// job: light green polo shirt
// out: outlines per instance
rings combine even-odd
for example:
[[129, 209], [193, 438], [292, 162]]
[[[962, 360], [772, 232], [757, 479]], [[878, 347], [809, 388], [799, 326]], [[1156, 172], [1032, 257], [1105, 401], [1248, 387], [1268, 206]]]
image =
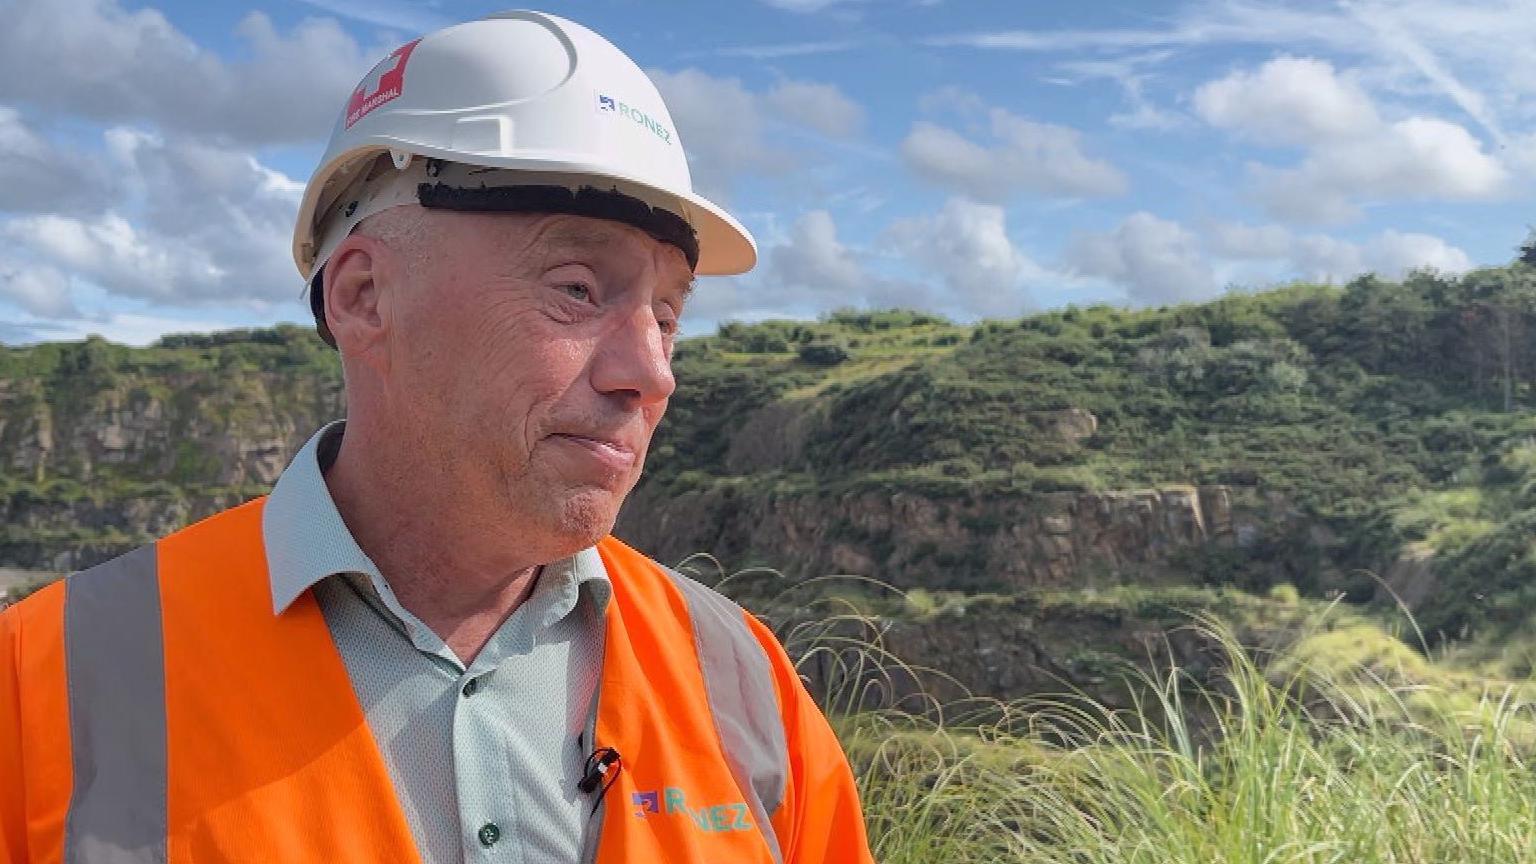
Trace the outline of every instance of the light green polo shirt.
[[323, 477], [339, 446], [345, 423], [338, 420], [312, 437], [279, 479], [263, 510], [263, 528], [275, 614], [282, 614], [305, 590], [314, 591], [426, 864], [454, 862], [515, 862], [519, 864], [572, 864], [582, 859], [588, 840], [595, 841], [592, 796], [576, 790], [591, 746], [588, 737], [603, 655], [604, 617], [612, 586], [594, 547], [544, 567], [531, 596], [507, 619], [468, 668], [438, 636], [399, 603], [379, 569], [360, 548], [340, 516]]

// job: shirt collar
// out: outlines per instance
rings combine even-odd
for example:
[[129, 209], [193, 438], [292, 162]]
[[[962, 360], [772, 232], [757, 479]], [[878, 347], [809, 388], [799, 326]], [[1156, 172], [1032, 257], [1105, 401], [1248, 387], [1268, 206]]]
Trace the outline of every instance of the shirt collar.
[[[304, 592], [328, 577], [340, 573], [362, 574], [397, 615], [414, 620], [403, 608], [394, 610], [394, 599], [378, 567], [360, 547], [342, 519], [322, 473], [336, 454], [346, 421], [337, 419], [313, 435], [281, 475], [263, 508], [263, 539], [266, 552], [274, 614], [281, 614]], [[611, 595], [611, 584], [599, 554], [593, 546], [565, 560], [547, 565], [536, 593], [554, 593], [544, 615], [550, 623], [572, 612], [579, 597], [590, 602], [599, 615], [605, 611]]]
[[322, 448], [333, 455], [346, 421], [339, 420], [329, 424], [311, 437], [279, 478], [263, 509], [263, 538], [267, 556], [274, 613], [281, 614], [304, 592], [328, 576], [338, 573], [355, 572], [382, 581], [378, 567], [359, 546], [343, 520], [325, 483], [321, 462]]

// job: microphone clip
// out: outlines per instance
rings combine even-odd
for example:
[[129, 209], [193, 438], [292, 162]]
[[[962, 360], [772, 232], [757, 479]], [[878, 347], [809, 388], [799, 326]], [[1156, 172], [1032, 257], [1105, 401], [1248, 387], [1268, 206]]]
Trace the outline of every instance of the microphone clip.
[[[588, 756], [582, 777], [576, 786], [581, 793], [591, 793], [598, 790], [600, 783], [604, 793], [617, 779], [622, 767], [621, 757], [618, 751], [610, 747], [604, 747], [596, 750]], [[613, 776], [604, 783], [604, 779], [612, 770]]]

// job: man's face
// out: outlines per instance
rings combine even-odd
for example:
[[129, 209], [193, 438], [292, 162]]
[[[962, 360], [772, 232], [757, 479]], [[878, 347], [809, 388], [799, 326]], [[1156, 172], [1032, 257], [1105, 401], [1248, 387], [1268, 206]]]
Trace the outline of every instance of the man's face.
[[555, 555], [583, 549], [611, 530], [620, 505], [639, 478], [650, 439], [675, 387], [669, 360], [692, 275], [682, 251], [621, 223], [581, 217], [427, 212], [425, 242], [413, 244], [426, 251], [407, 266], [389, 333], [388, 410], [408, 417], [426, 465], [436, 470], [423, 483], [450, 483], [473, 511], [508, 523], [484, 527], [516, 533], [520, 541]]

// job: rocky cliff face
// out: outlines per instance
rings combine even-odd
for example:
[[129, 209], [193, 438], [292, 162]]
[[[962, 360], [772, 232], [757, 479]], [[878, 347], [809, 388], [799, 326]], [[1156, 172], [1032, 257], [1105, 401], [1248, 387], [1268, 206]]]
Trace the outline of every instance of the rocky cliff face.
[[[1264, 530], [1284, 505], [1222, 486], [1176, 486], [1128, 492], [1037, 494], [939, 499], [908, 491], [832, 495], [762, 491], [751, 484], [752, 472], [802, 460], [803, 431], [815, 410], [789, 403], [772, 406], [731, 441], [727, 462], [744, 481], [676, 494], [642, 484], [623, 512], [617, 533], [665, 561], [705, 550], [731, 563], [763, 563], [800, 576], [839, 572], [876, 576], [898, 584], [1003, 589], [1090, 584], [1161, 573], [1178, 551], [1240, 542]], [[345, 411], [338, 377], [269, 370], [215, 369], [164, 374], [119, 373], [98, 382], [40, 377], [0, 380], [0, 466], [12, 492], [0, 498], [0, 564], [63, 571], [85, 567], [266, 490], [314, 429]], [[1075, 409], [1042, 413], [1035, 425], [1069, 443], [1092, 434], [1097, 422], [1091, 413]]]
[[244, 359], [232, 351], [135, 351], [94, 341], [58, 347], [59, 356], [33, 373], [0, 377], [0, 565], [62, 571], [83, 568], [265, 491], [315, 428], [345, 412], [338, 371], [333, 360], [309, 363], [287, 356], [292, 346], [284, 342], [258, 346]]
[[[731, 564], [765, 563], [794, 576], [845, 573], [875, 576], [903, 586], [936, 586], [1000, 590], [1112, 583], [1134, 575], [1155, 576], [1165, 571], [1176, 552], [1247, 543], [1290, 516], [1284, 502], [1224, 486], [1170, 486], [1163, 489], [1098, 493], [1064, 492], [938, 500], [907, 492], [866, 492], [842, 496], [758, 493], [747, 487], [726, 486], [669, 497], [661, 490], [643, 490], [624, 510], [617, 533], [666, 561], [704, 550]], [[765, 560], [764, 550], [795, 550], [781, 560]]]
[[[132, 382], [82, 395], [81, 399], [62, 401], [47, 400], [33, 382], [0, 382], [0, 453], [4, 453], [7, 475], [37, 481], [61, 477], [89, 481], [105, 475], [147, 480], [172, 479], [228, 486], [271, 484], [315, 427], [343, 412], [340, 388], [317, 386], [312, 389], [276, 373], [220, 381], [217, 376], [181, 376], [162, 387], [137, 386]], [[292, 397], [300, 390], [311, 390], [296, 402]]]
[[[1138, 491], [934, 494], [900, 485], [845, 493], [820, 492], [807, 437], [828, 422], [826, 401], [809, 399], [770, 403], [721, 433], [724, 474], [681, 492], [643, 482], [623, 511], [616, 533], [664, 561], [706, 551], [732, 566], [764, 564], [797, 576], [852, 572], [902, 585], [1009, 591], [1176, 578], [1174, 561], [1191, 550], [1245, 545], [1290, 517], [1284, 503], [1239, 487], [1170, 485]], [[58, 347], [29, 374], [0, 375], [0, 565], [65, 571], [82, 568], [267, 490], [310, 433], [345, 410], [335, 356], [314, 347], [313, 335], [296, 330], [265, 333], [253, 341], [134, 351], [96, 341]], [[1075, 448], [1095, 434], [1099, 420], [1087, 410], [1030, 411], [1027, 425], [1038, 449]], [[802, 478], [790, 491], [765, 480], [789, 471]]]
[[[731, 424], [723, 464], [726, 473], [707, 484], [678, 490], [643, 481], [622, 513], [615, 533], [666, 561], [705, 551], [732, 566], [767, 565], [793, 576], [845, 573], [872, 576], [900, 585], [1000, 590], [1089, 584], [1165, 575], [1171, 558], [1208, 547], [1249, 545], [1293, 518], [1284, 500], [1229, 486], [1166, 485], [1161, 488], [1110, 492], [1041, 492], [952, 495], [925, 494], [919, 487], [823, 494], [812, 440], [836, 425], [828, 401], [809, 398], [771, 402]], [[1080, 407], [1024, 413], [1033, 450], [1060, 454], [1078, 452], [1099, 427], [1098, 417]], [[786, 492], [773, 479], [787, 471], [799, 480]]]

